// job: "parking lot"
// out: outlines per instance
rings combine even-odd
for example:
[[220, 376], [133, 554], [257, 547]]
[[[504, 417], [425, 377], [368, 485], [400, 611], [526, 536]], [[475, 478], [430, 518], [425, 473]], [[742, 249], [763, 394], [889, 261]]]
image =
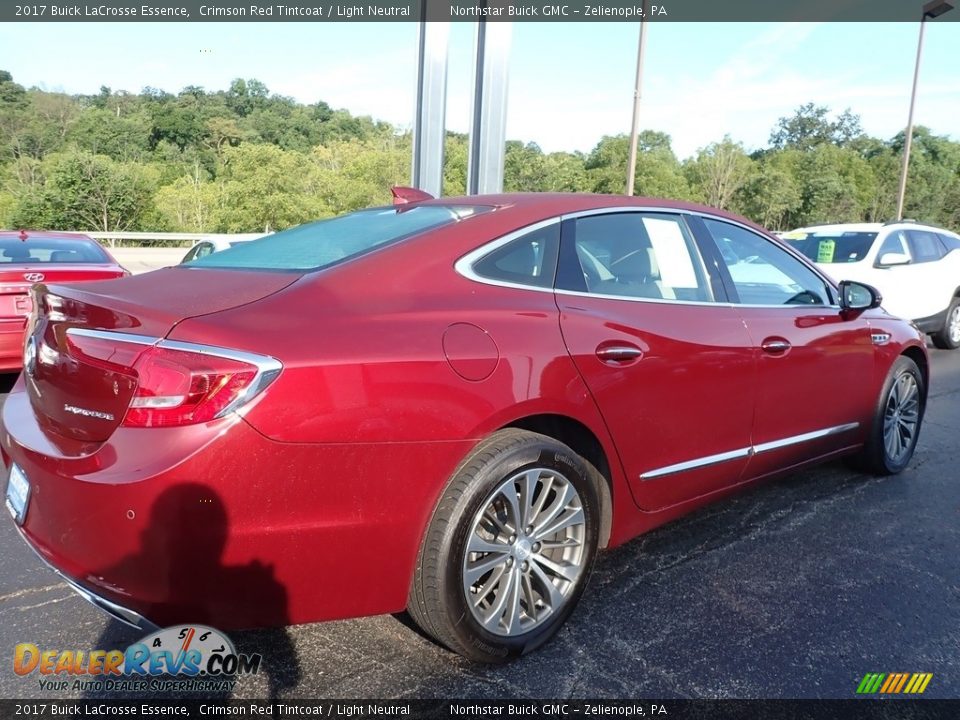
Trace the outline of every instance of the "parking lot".
[[[435, 697], [485, 698], [634, 697], [661, 698], [851, 697], [866, 672], [930, 672], [934, 677], [923, 697], [960, 698], [960, 492], [956, 456], [960, 440], [960, 352], [931, 350], [932, 378], [926, 420], [914, 460], [902, 476], [877, 479], [857, 474], [838, 462], [772, 482], [715, 505], [601, 556], [581, 605], [555, 642], [507, 667], [476, 667], [432, 644], [398, 618], [383, 617], [232, 634], [241, 652], [263, 653], [266, 672], [239, 680], [234, 697], [362, 698]], [[38, 686], [36, 675], [21, 679], [11, 671], [14, 645], [29, 641], [45, 649], [124, 648], [140, 634], [109, 620], [68, 590], [21, 542], [8, 517], [0, 522], [3, 561], [0, 570], [0, 696], [8, 698], [51, 697]], [[350, 588], [328, 587], [317, 577], [317, 592], [350, 592]]]

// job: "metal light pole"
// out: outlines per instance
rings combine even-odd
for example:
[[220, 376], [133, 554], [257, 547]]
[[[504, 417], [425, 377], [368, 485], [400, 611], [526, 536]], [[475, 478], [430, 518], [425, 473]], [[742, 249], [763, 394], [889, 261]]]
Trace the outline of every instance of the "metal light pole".
[[911, 95], [902, 166], [898, 194], [896, 219], [901, 220], [903, 216], [903, 210], [910, 154], [912, 144], [913, 122], [918, 80], [926, 21], [940, 16], [954, 8], [954, 0], [932, 0], [923, 6], [914, 74]]
[[649, 12], [649, 0], [644, 0], [642, 4], [643, 18], [640, 22], [640, 31], [638, 45], [634, 98], [631, 129], [631, 137], [627, 177], [626, 194], [631, 197], [634, 193], [635, 174], [638, 145], [639, 121], [644, 53], [646, 41], [647, 22], [646, 18]]

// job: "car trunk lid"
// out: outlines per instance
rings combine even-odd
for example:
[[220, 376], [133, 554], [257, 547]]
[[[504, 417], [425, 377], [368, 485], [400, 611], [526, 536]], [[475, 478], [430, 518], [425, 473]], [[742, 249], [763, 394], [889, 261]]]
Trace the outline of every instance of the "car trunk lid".
[[176, 324], [185, 319], [213, 313], [247, 304], [279, 291], [296, 280], [300, 275], [289, 273], [171, 268], [122, 279], [79, 285], [36, 284], [32, 293], [36, 307], [26, 342], [24, 358], [27, 392], [42, 427], [59, 435], [88, 443], [105, 441], [122, 422], [139, 383], [134, 364], [141, 353], [167, 335]]

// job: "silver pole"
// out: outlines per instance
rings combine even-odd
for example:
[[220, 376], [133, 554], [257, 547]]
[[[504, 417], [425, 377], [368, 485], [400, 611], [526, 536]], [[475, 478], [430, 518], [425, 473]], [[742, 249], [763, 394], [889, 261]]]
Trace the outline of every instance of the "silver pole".
[[442, 195], [447, 77], [448, 43], [450, 22], [423, 22], [419, 25], [418, 53], [417, 94], [413, 138], [412, 185], [436, 197]]
[[924, 35], [927, 16], [925, 12], [921, 21], [915, 67], [914, 71], [904, 151], [898, 195], [896, 219], [901, 220], [903, 216], [903, 210], [912, 139], [914, 112]]
[[[484, 18], [478, 21], [474, 71], [474, 90], [471, 114], [472, 118], [469, 142], [467, 173], [467, 195], [498, 193], [503, 191], [508, 91], [509, 61], [513, 22], [501, 21], [487, 22]], [[482, 0], [482, 6], [486, 7], [486, 0]]]
[[631, 197], [634, 193], [635, 176], [638, 147], [639, 119], [642, 84], [642, 78], [647, 25], [646, 16], [649, 11], [649, 0], [644, 0], [642, 7], [644, 19], [640, 20], [640, 29], [638, 45], [634, 97], [631, 128], [631, 136], [626, 189], [626, 194]]

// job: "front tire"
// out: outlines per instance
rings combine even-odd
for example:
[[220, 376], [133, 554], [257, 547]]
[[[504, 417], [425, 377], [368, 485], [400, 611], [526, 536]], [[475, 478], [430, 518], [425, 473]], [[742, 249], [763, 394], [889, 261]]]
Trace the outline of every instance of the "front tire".
[[954, 297], [947, 311], [943, 327], [931, 336], [934, 344], [937, 348], [944, 349], [955, 349], [960, 347], [960, 298]]
[[598, 474], [586, 461], [562, 443], [540, 434], [514, 429], [499, 431], [475, 449], [445, 488], [422, 543], [407, 609], [421, 629], [455, 652], [477, 662], [503, 663], [541, 646], [556, 633], [572, 612], [590, 576], [598, 542], [599, 523]]
[[854, 458], [856, 465], [867, 471], [877, 475], [890, 475], [902, 472], [911, 460], [916, 446], [924, 414], [926, 394], [923, 377], [916, 363], [908, 357], [901, 356], [894, 363], [885, 382], [876, 407], [867, 442], [860, 454]]

